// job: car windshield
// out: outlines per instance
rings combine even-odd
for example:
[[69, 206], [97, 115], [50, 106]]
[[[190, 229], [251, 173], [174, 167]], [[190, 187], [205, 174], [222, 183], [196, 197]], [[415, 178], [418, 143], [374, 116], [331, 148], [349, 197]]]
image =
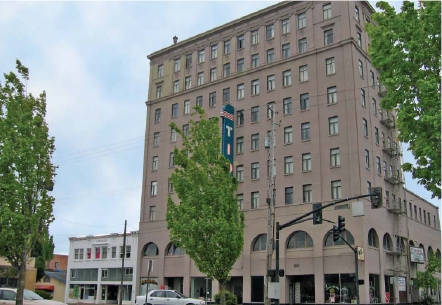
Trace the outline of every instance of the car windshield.
[[37, 294], [29, 290], [26, 290], [25, 288], [23, 295], [24, 299], [27, 300], [42, 300], [44, 299]]
[[188, 298], [188, 297], [176, 291], [173, 291], [180, 296], [182, 298]]

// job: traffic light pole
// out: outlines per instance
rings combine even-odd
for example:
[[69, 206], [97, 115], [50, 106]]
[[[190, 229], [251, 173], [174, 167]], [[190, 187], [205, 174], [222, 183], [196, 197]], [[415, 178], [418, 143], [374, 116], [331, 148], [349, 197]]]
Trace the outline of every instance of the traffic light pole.
[[[276, 260], [275, 265], [276, 269], [275, 282], [279, 282], [279, 273], [280, 269], [279, 265], [280, 261], [279, 240], [279, 231], [283, 229], [299, 223], [306, 217], [324, 209], [328, 207], [333, 206], [340, 203], [356, 199], [372, 196], [374, 194], [367, 194], [365, 195], [361, 195], [347, 198], [335, 201], [313, 210], [298, 217], [284, 224], [280, 224], [279, 222], [276, 222], [276, 235], [275, 246]], [[275, 305], [279, 305], [279, 298], [275, 300]], [[358, 295], [358, 305], [359, 303], [359, 292]], [[357, 253], [356, 252], [355, 257], [357, 259]], [[357, 260], [356, 261], [357, 266]]]

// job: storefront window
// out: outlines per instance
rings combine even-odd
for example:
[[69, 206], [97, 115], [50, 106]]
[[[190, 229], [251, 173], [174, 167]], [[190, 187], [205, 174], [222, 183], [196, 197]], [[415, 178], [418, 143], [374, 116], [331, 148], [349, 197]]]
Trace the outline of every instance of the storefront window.
[[370, 303], [379, 303], [381, 299], [380, 296], [380, 290], [379, 275], [375, 274], [369, 274], [369, 289]]
[[290, 296], [291, 298], [293, 294], [294, 300], [290, 299], [290, 304], [297, 303], [315, 303], [315, 290], [314, 275], [304, 275], [300, 276], [294, 276], [292, 281], [290, 285], [290, 290], [294, 292]]
[[356, 297], [355, 274], [324, 274], [325, 292], [325, 303], [352, 303], [353, 300], [356, 304], [357, 295]]

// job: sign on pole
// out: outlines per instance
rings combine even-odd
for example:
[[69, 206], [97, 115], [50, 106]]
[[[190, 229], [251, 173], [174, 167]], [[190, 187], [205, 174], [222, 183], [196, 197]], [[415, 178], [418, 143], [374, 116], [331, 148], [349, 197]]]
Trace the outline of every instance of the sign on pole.
[[150, 272], [153, 270], [153, 260], [150, 259], [148, 262], [148, 266], [147, 271]]

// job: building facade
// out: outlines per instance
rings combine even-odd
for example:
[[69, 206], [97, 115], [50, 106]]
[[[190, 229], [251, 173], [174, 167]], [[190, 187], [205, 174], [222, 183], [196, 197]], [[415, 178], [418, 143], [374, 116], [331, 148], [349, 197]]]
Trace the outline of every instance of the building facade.
[[66, 303], [117, 304], [120, 296], [120, 286], [122, 278], [122, 266], [124, 258], [123, 292], [123, 304], [134, 304], [135, 300], [135, 280], [137, 276], [137, 267], [136, 269], [138, 246], [138, 231], [133, 231], [126, 234], [126, 240], [125, 249], [123, 248], [124, 234], [117, 234], [101, 235], [81, 237], [71, 237], [69, 251], [68, 267], [66, 283], [65, 300]]
[[[406, 189], [400, 168], [401, 156], [394, 115], [379, 106], [385, 89], [379, 84], [379, 74], [371, 64], [368, 54], [370, 40], [364, 28], [374, 10], [367, 1], [345, 2], [296, 1], [277, 4], [180, 42], [175, 38], [174, 44], [149, 55], [150, 65], [143, 181], [140, 223], [137, 293], [145, 291], [146, 286], [141, 284], [147, 277], [147, 262], [153, 259], [154, 267], [149, 276], [159, 285], [176, 289], [193, 297], [212, 297], [218, 290], [218, 284], [204, 278], [184, 251], [171, 243], [165, 219], [168, 195], [178, 199], [168, 178], [174, 169], [173, 148], [180, 145], [181, 138], [168, 126], [172, 122], [186, 130], [192, 109], [196, 104], [204, 108], [208, 117], [218, 116], [224, 104], [230, 104], [235, 110], [234, 173], [239, 181], [238, 206], [245, 214], [246, 222], [243, 253], [233, 267], [228, 288], [244, 303], [263, 303], [268, 209], [266, 201], [270, 171], [275, 175], [275, 219], [282, 224], [312, 210], [313, 202], [326, 204], [336, 200], [370, 193], [370, 187], [383, 187], [383, 206], [373, 210], [368, 198], [343, 203], [323, 210], [323, 218], [336, 223], [339, 214], [346, 218], [346, 230], [342, 235], [350, 245], [364, 249], [358, 262], [359, 276], [365, 283], [359, 286], [360, 303], [406, 302], [418, 299], [418, 290], [411, 284], [418, 270], [424, 270], [425, 264], [410, 261], [410, 246], [440, 255], [440, 224], [438, 208]], [[280, 268], [285, 270], [285, 276], [280, 279], [280, 302], [284, 304], [303, 303], [356, 302], [355, 267], [354, 253], [342, 240], [334, 243], [330, 230], [333, 225], [325, 221], [318, 226], [307, 221], [280, 231]], [[275, 110], [276, 126], [275, 171], [270, 170], [266, 140], [272, 127], [268, 107]]]

